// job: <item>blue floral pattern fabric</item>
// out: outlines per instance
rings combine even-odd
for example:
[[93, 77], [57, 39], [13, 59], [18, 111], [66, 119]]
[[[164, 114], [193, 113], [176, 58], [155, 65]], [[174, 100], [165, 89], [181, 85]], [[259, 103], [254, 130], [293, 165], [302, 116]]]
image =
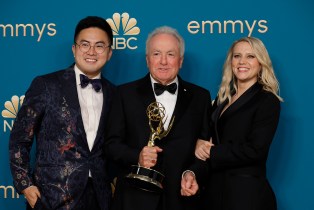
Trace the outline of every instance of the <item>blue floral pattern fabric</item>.
[[[102, 88], [104, 96], [104, 100], [99, 127], [92, 151], [89, 150], [82, 120], [76, 87], [75, 74], [73, 68], [63, 70], [42, 76], [36, 77], [26, 93], [24, 101], [15, 121], [11, 134], [9, 143], [10, 165], [15, 187], [20, 192], [33, 184], [39, 188], [41, 195], [41, 203], [46, 209], [81, 209], [77, 205], [87, 183], [90, 170], [93, 178], [93, 183], [101, 209], [109, 209], [108, 205], [111, 198], [110, 178], [106, 170], [107, 166], [107, 161], [103, 152], [104, 137], [103, 136], [108, 112], [110, 108], [111, 100], [115, 90], [115, 86], [102, 77]], [[31, 166], [30, 162], [31, 148], [36, 141], [35, 161], [35, 165]]]

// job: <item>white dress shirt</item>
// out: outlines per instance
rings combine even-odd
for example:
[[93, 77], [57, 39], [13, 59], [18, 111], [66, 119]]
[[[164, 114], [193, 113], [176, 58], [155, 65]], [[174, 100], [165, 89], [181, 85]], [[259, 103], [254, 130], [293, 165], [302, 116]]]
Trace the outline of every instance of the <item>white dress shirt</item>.
[[[166, 118], [166, 121], [164, 123], [164, 129], [167, 130], [174, 111], [177, 99], [178, 91], [178, 79], [177, 77], [170, 83], [166, 85], [168, 85], [172, 83], [176, 83], [177, 85], [177, 89], [175, 93], [176, 94], [172, 94], [167, 91], [164, 91], [161, 95], [157, 96], [154, 92], [155, 95], [156, 101], [160, 103], [165, 107], [166, 115], [164, 121]], [[152, 85], [153, 91], [154, 89], [154, 83], [159, 83], [150, 75]]]
[[[97, 92], [93, 89], [91, 84], [88, 84], [85, 88], [81, 88], [80, 83], [80, 74], [84, 74], [78, 69], [76, 65], [75, 64], [74, 70], [75, 70], [77, 89], [78, 96], [84, 127], [88, 144], [90, 151], [92, 150], [96, 136], [99, 124], [101, 114], [102, 110], [103, 100], [103, 94], [102, 89], [98, 92]], [[100, 74], [95, 77], [90, 79], [96, 79], [100, 78]]]

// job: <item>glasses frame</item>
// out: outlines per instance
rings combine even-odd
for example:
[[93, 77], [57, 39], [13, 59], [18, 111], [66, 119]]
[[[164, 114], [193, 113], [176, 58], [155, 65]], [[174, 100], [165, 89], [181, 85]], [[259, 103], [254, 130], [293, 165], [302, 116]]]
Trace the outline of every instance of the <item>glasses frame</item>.
[[[91, 50], [92, 46], [94, 49], [94, 50], [97, 54], [101, 54], [104, 53], [106, 48], [110, 48], [111, 46], [112, 45], [107, 45], [107, 47], [104, 43], [104, 49], [101, 53], [97, 52], [96, 48], [94, 47], [98, 44], [97, 43], [94, 45], [92, 45], [88, 42], [83, 42], [79, 44], [76, 42], [73, 43], [78, 46], [80, 51], [83, 53], [86, 53]], [[82, 44], [89, 44], [89, 49], [86, 51], [82, 50], [81, 47]]]

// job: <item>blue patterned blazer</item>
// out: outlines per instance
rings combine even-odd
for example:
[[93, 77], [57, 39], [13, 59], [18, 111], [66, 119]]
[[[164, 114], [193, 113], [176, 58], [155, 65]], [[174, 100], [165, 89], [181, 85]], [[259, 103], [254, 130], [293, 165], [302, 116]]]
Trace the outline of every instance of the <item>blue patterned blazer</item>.
[[[104, 96], [104, 100], [100, 122], [97, 134], [92, 151], [90, 151], [88, 145], [82, 119], [76, 86], [75, 72], [72, 66], [70, 68], [35, 78], [27, 92], [22, 106], [18, 114], [11, 132], [9, 145], [10, 161], [11, 171], [16, 189], [20, 192], [29, 186], [34, 185], [39, 188], [41, 195], [41, 205], [48, 209], [71, 209], [76, 205], [82, 194], [87, 183], [90, 169], [93, 179], [93, 183], [101, 209], [107, 210], [111, 196], [110, 180], [107, 169], [107, 162], [104, 156], [103, 148], [104, 140], [103, 135], [107, 117], [115, 90], [115, 86], [102, 77], [102, 88]], [[36, 157], [34, 167], [31, 167], [30, 160], [30, 152], [35, 138], [36, 140]]]

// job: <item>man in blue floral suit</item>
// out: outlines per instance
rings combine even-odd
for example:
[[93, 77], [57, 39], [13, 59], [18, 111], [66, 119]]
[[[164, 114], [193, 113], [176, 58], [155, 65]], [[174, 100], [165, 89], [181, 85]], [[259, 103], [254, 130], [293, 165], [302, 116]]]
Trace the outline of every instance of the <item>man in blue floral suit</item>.
[[[17, 116], [11, 133], [9, 145], [11, 171], [16, 189], [27, 197], [27, 209], [94, 209], [105, 210], [109, 209], [111, 196], [110, 179], [106, 169], [108, 164], [104, 156], [103, 149], [104, 140], [103, 136], [107, 117], [111, 104], [111, 100], [115, 90], [115, 86], [101, 76], [101, 71], [104, 65], [110, 60], [112, 53], [111, 45], [113, 41], [112, 31], [108, 23], [101, 17], [90, 16], [81, 20], [76, 27], [72, 49], [76, 63], [69, 68], [35, 78], [27, 92], [22, 106]], [[30, 151], [35, 138], [36, 140], [36, 155], [35, 166], [31, 168], [30, 159]]]

